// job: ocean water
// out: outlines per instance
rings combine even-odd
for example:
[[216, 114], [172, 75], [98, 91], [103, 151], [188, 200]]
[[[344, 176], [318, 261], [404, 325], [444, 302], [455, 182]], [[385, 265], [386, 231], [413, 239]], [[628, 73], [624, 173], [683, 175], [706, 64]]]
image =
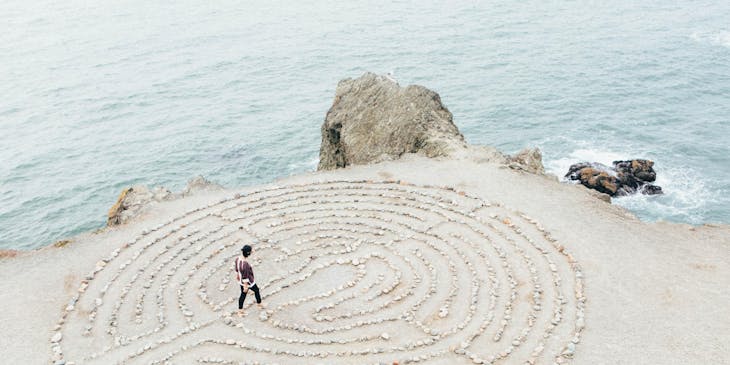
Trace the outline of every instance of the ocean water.
[[614, 199], [644, 220], [730, 224], [730, 3], [714, 1], [539, 1], [517, 2], [467, 1], [269, 1], [263, 2], [123, 1], [113, 2], [9, 0], [0, 5], [0, 173], [0, 248], [31, 249], [104, 225], [106, 213], [123, 187], [139, 183], [180, 190], [191, 176], [200, 174], [227, 187], [255, 184], [316, 168], [321, 125], [340, 78], [360, 76], [364, 72], [393, 73], [402, 85], [420, 84], [438, 91], [469, 143], [491, 145], [511, 154], [526, 146], [540, 146], [547, 169], [562, 177], [571, 163], [586, 160], [610, 163], [613, 159], [652, 158], [665, 195]]

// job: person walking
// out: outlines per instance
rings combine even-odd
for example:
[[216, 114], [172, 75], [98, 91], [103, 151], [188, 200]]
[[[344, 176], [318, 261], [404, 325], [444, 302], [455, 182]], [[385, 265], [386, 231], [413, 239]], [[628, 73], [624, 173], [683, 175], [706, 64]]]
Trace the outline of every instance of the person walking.
[[254, 251], [250, 245], [244, 245], [241, 250], [241, 255], [238, 256], [235, 261], [235, 267], [237, 282], [239, 283], [241, 291], [238, 302], [238, 316], [244, 316], [243, 306], [246, 296], [249, 290], [253, 291], [259, 308], [263, 308], [260, 291], [255, 281], [253, 270], [248, 260], [248, 259]]

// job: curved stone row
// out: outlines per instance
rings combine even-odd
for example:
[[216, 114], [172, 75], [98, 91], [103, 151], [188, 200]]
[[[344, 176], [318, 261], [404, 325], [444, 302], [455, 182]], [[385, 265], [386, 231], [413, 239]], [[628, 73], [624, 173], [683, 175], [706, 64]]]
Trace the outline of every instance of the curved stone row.
[[[233, 196], [192, 210], [143, 232], [98, 262], [63, 312], [50, 343], [56, 359], [69, 364], [139, 363], [144, 364], [193, 363], [210, 364], [393, 363], [564, 363], [572, 358], [585, 326], [585, 302], [582, 270], [570, 253], [548, 233], [540, 223], [520, 213], [448, 187], [418, 186], [399, 181], [330, 181], [268, 188]], [[235, 315], [239, 289], [233, 278], [233, 261], [244, 243], [252, 244], [255, 252], [251, 259], [266, 307], [259, 310], [248, 297], [243, 318]]]

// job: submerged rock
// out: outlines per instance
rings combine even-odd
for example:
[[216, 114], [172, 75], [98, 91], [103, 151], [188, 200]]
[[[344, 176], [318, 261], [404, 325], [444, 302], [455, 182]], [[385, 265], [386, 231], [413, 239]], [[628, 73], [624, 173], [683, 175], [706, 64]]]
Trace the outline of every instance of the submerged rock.
[[650, 183], [656, 181], [656, 173], [653, 168], [653, 161], [641, 159], [630, 160], [614, 161], [611, 167], [598, 163], [592, 163], [584, 162], [572, 165], [565, 177], [570, 180], [577, 181], [587, 187], [612, 196], [624, 196], [639, 192], [643, 194], [651, 195], [663, 193], [661, 187]]
[[338, 84], [334, 101], [321, 128], [322, 140], [318, 170], [330, 170], [354, 164], [359, 165], [397, 159], [405, 153], [420, 153], [429, 157], [450, 156], [454, 151], [466, 149], [466, 143], [463, 136], [453, 122], [451, 113], [442, 103], [438, 94], [422, 86], [414, 85], [402, 87], [391, 78], [366, 72], [361, 78], [341, 80]]
[[661, 194], [662, 192], [660, 187], [650, 184], [656, 180], [656, 174], [653, 168], [653, 161], [647, 160], [630, 160], [626, 161], [614, 161], [613, 164], [619, 178], [622, 183], [622, 190], [621, 195], [626, 195], [634, 193], [638, 191], [645, 194]]

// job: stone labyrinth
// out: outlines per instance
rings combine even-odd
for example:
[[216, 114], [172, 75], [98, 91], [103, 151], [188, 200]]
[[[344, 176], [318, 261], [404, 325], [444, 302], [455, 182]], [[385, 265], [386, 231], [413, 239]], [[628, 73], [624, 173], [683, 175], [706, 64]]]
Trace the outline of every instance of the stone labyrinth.
[[[447, 187], [413, 185], [398, 181], [333, 181], [268, 188], [235, 196], [186, 212], [162, 225], [144, 231], [97, 263], [66, 307], [50, 341], [58, 364], [390, 364], [397, 363], [464, 364], [565, 363], [572, 358], [584, 327], [584, 298], [582, 272], [574, 258], [535, 219]], [[235, 316], [239, 288], [234, 279], [233, 261], [245, 242], [254, 245], [252, 263], [266, 308], [256, 308], [252, 294], [247, 297], [245, 317]]]

